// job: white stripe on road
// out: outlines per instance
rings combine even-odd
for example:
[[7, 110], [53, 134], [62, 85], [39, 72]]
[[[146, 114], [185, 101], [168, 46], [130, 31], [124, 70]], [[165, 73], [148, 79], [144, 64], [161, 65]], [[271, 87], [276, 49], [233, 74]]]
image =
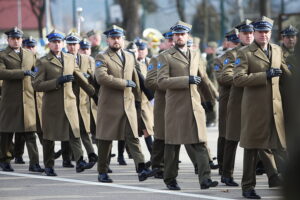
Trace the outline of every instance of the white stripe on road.
[[104, 183], [88, 181], [80, 180], [65, 178], [54, 177], [44, 176], [35, 175], [19, 173], [11, 172], [6, 172], [0, 171], [0, 174], [5, 175], [23, 177], [25, 177], [37, 179], [41, 179], [57, 181], [75, 183], [89, 185], [93, 185], [109, 187], [116, 188], [127, 189], [141, 191], [147, 192], [158, 193], [173, 195], [189, 197], [200, 198], [204, 199], [221, 200], [234, 200], [232, 199], [219, 197], [215, 197], [206, 195], [196, 194], [187, 193], [171, 191], [167, 190], [161, 190], [148, 188], [131, 186], [109, 183]]

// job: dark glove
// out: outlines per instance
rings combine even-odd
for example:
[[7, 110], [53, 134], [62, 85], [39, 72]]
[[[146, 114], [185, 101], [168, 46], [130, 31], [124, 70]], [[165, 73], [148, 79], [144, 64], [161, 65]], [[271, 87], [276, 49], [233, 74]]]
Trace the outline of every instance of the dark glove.
[[127, 80], [127, 84], [126, 87], [130, 87], [135, 88], [136, 86], [135, 82], [134, 82], [131, 80]]
[[26, 70], [25, 72], [24, 70], [24, 75], [26, 76], [30, 76], [34, 78], [36, 74], [36, 72], [30, 70]]
[[282, 74], [282, 70], [277, 68], [271, 68], [266, 71], [267, 77], [267, 79], [272, 79], [270, 78], [281, 76]]
[[95, 94], [90, 98], [92, 98], [95, 104], [98, 105], [98, 96], [99, 95]]
[[89, 79], [91, 77], [90, 74], [83, 72], [83, 74], [85, 77], [85, 78]]
[[62, 84], [61, 85], [67, 82], [71, 82], [74, 81], [74, 76], [72, 75], [66, 75], [59, 77], [57, 80], [58, 84]]
[[189, 84], [196, 84], [196, 85], [200, 84], [201, 80], [202, 79], [198, 76], [189, 76]]

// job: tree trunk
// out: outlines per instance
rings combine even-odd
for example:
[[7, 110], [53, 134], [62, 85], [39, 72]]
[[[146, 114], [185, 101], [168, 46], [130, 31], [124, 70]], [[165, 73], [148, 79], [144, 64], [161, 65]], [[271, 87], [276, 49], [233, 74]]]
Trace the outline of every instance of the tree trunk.
[[186, 19], [184, 11], [185, 11], [185, 5], [183, 0], [176, 0], [176, 4], [177, 10], [180, 20], [186, 22]]
[[271, 13], [270, 2], [271, 4], [270, 0], [261, 0], [260, 3], [260, 12], [261, 16], [264, 16], [271, 17]]
[[39, 38], [44, 38], [43, 33], [43, 16], [39, 18], [38, 19], [38, 24]]
[[118, 1], [120, 5], [122, 10], [123, 20], [123, 28], [125, 29], [126, 33], [127, 40], [132, 40], [136, 37], [140, 35], [140, 22], [138, 14], [138, 12], [140, 4], [140, 0], [120, 0]]

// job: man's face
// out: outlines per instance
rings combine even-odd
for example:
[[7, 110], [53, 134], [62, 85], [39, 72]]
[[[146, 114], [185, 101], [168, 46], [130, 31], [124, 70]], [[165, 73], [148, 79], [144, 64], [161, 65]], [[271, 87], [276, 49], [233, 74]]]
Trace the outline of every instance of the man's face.
[[11, 47], [13, 49], [17, 49], [21, 47], [22, 45], [22, 38], [18, 37], [8, 37], [8, 39], [7, 39], [9, 47]]
[[81, 54], [89, 55], [90, 57], [91, 53], [91, 48], [80, 48], [79, 51], [80, 55]]
[[186, 45], [188, 38], [188, 33], [174, 33], [173, 38], [174, 43], [179, 47], [184, 47]]
[[244, 45], [248, 45], [252, 43], [254, 39], [254, 37], [253, 32], [240, 32], [238, 38], [239, 36], [239, 38]]
[[26, 46], [23, 48], [25, 48], [31, 51], [35, 54], [37, 51], [37, 50], [36, 46]]
[[148, 49], [146, 48], [142, 50], [139, 49], [138, 52], [138, 59], [140, 60], [145, 59], [148, 54]]
[[120, 49], [124, 46], [124, 40], [122, 36], [115, 36], [111, 37], [108, 37], [107, 39], [107, 43], [110, 48], [116, 51]]
[[93, 35], [88, 38], [91, 43], [92, 46], [99, 46], [101, 42], [101, 36], [98, 34], [94, 35]]
[[57, 40], [49, 42], [48, 47], [49, 45], [50, 50], [56, 53], [61, 51], [63, 47], [63, 43], [64, 45], [63, 41], [59, 40]]
[[284, 46], [289, 49], [294, 49], [295, 46], [297, 42], [297, 36], [284, 36], [282, 37]]
[[73, 44], [67, 44], [67, 46], [68, 52], [74, 55], [77, 54], [80, 47], [81, 46], [77, 43]]
[[271, 31], [254, 31], [254, 40], [260, 45], [265, 45], [269, 43], [271, 36]]

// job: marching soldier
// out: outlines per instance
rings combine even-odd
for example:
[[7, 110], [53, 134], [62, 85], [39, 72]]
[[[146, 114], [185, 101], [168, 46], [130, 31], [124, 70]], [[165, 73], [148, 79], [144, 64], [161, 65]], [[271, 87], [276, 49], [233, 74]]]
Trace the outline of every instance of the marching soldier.
[[[254, 199], [262, 198], [256, 194], [255, 189], [256, 181], [255, 170], [257, 159], [258, 151], [265, 151], [270, 148], [275, 156], [286, 148], [285, 133], [281, 96], [279, 89], [279, 81], [290, 73], [285, 63], [281, 48], [278, 46], [269, 42], [271, 37], [271, 32], [274, 21], [264, 16], [253, 22], [254, 30], [254, 42], [248, 46], [242, 48], [238, 51], [235, 63], [234, 78], [234, 84], [238, 87], [244, 87], [241, 108], [241, 125], [240, 146], [244, 148], [244, 158], [242, 184], [242, 194], [245, 198]], [[278, 174], [274, 171], [274, 176], [269, 178], [269, 186], [271, 187], [280, 185]]]
[[37, 75], [33, 82], [34, 89], [38, 92], [44, 92], [42, 107], [42, 116], [43, 142], [43, 148], [45, 171], [47, 176], [57, 176], [54, 170], [54, 141], [69, 141], [76, 163], [76, 172], [81, 172], [87, 169], [87, 165], [83, 158], [83, 154], [80, 139], [80, 135], [79, 120], [76, 102], [76, 97], [73, 92], [72, 85], [72, 81], [76, 80], [81, 87], [91, 96], [94, 94], [94, 88], [88, 84], [87, 80], [76, 65], [76, 60], [73, 55], [62, 52], [64, 35], [60, 32], [53, 30], [48, 36], [50, 52], [45, 56], [38, 60], [37, 64], [38, 70]]
[[[82, 89], [80, 87], [77, 82], [73, 82], [73, 91], [75, 95], [78, 109], [80, 132], [80, 137], [88, 155], [89, 163], [89, 167], [92, 168], [96, 163], [98, 158], [95, 152], [89, 135], [90, 133], [90, 98], [86, 92]], [[93, 78], [92, 66], [90, 60], [90, 56], [77, 53], [80, 47], [79, 43], [80, 41], [80, 36], [71, 32], [65, 39], [67, 44], [68, 53], [69, 53], [75, 56], [76, 62], [80, 70], [87, 79], [91, 81]]]
[[99, 31], [92, 30], [88, 32], [87, 31], [87, 35], [89, 42], [90, 40], [91, 46], [91, 55], [94, 59], [98, 53], [99, 54], [102, 50], [100, 46], [101, 44], [101, 36]]
[[197, 164], [199, 181], [201, 189], [207, 189], [218, 185], [218, 181], [212, 181], [210, 177], [209, 157], [205, 144], [207, 140], [205, 121], [205, 114], [201, 104], [201, 100], [197, 85], [201, 85], [201, 80], [203, 72], [200, 66], [200, 55], [199, 51], [192, 51], [188, 49], [186, 44], [188, 39], [188, 34], [191, 29], [191, 25], [178, 21], [171, 29], [173, 33], [173, 38], [176, 46], [168, 50], [161, 56], [160, 65], [157, 66], [158, 70], [158, 86], [162, 89], [166, 90], [165, 127], [165, 145], [164, 160], [165, 164], [164, 181], [168, 189], [173, 190], [180, 190], [176, 180], [178, 173], [178, 164], [180, 145], [184, 143], [191, 159], [195, 159]]
[[10, 164], [10, 160], [7, 154], [12, 143], [13, 133], [19, 133], [24, 135], [30, 160], [29, 171], [38, 172], [43, 172], [44, 170], [40, 167], [39, 162], [38, 148], [37, 148], [35, 132], [36, 130], [36, 113], [34, 97], [34, 91], [31, 84], [31, 80], [35, 75], [34, 68], [36, 60], [34, 54], [30, 51], [21, 47], [23, 32], [16, 27], [4, 33], [8, 36], [8, 46], [4, 51], [0, 52], [0, 79], [3, 80], [2, 91], [2, 98], [0, 104], [0, 116], [1, 150], [2, 154], [0, 158], [0, 165], [3, 171], [14, 171]]
[[[219, 88], [219, 124], [218, 122], [219, 130], [219, 135], [217, 143], [217, 157], [219, 168], [219, 172], [220, 176], [222, 174], [223, 166], [223, 159], [225, 142], [226, 130], [227, 109], [227, 105], [230, 91], [230, 88], [231, 84], [225, 81], [222, 76], [223, 66], [229, 63], [229, 59], [227, 58], [225, 53], [215, 59], [215, 63], [214, 67], [216, 78], [218, 82]], [[234, 29], [226, 33], [225, 37], [227, 42], [228, 48], [227, 50], [236, 47], [239, 43], [240, 41], [237, 34], [238, 34], [238, 30], [234, 28]]]
[[123, 50], [124, 42], [124, 30], [117, 26], [113, 25], [113, 27], [103, 33], [107, 36], [107, 41], [109, 48], [103, 53], [96, 56], [96, 66], [95, 75], [97, 82], [101, 85], [99, 93], [97, 120], [97, 127], [96, 137], [98, 140], [98, 173], [99, 171], [98, 181], [109, 183], [113, 180], [107, 175], [108, 171], [109, 160], [112, 144], [112, 140], [125, 140], [125, 142], [128, 146], [137, 168], [139, 181], [144, 181], [151, 175], [145, 166], [144, 157], [142, 153], [138, 137], [137, 120], [137, 114], [135, 104], [140, 106], [140, 97], [138, 93], [139, 87], [139, 81], [137, 73], [135, 69], [135, 59], [132, 54]]
[[238, 38], [240, 39], [241, 43], [236, 47], [232, 49], [227, 51], [224, 56], [228, 60], [226, 64], [223, 65], [223, 69], [221, 75], [221, 79], [230, 86], [230, 92], [227, 105], [226, 122], [225, 143], [224, 147], [223, 164], [221, 182], [225, 183], [228, 186], [238, 186], [238, 183], [234, 182], [233, 175], [236, 151], [239, 140], [240, 134], [240, 118], [241, 100], [243, 92], [243, 87], [235, 87], [233, 84], [233, 70], [237, 52], [241, 47], [251, 44], [254, 40], [253, 35], [254, 30], [250, 20], [245, 20], [235, 27], [239, 30]]

